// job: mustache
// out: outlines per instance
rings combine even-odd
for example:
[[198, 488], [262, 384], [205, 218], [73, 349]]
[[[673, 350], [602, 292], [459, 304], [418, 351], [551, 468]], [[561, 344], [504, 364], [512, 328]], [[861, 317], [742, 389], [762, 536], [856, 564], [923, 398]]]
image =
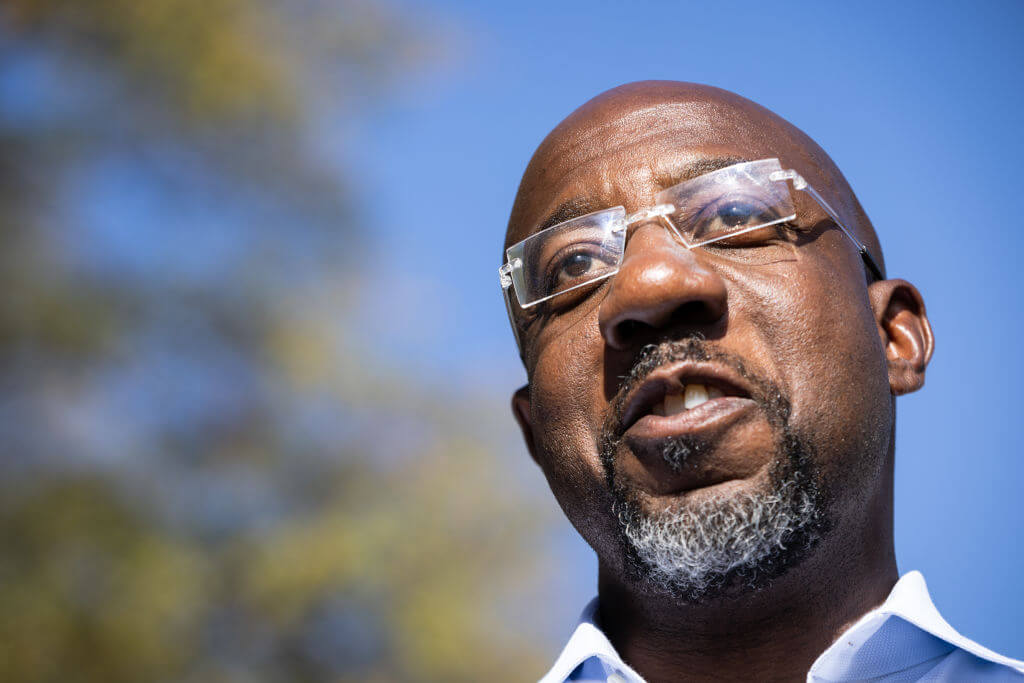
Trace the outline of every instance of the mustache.
[[657, 344], [648, 344], [641, 349], [612, 399], [604, 430], [605, 436], [614, 438], [622, 434], [624, 414], [630, 394], [657, 369], [667, 364], [684, 361], [720, 363], [732, 369], [749, 382], [753, 390], [751, 399], [761, 405], [771, 422], [780, 427], [786, 423], [790, 414], [790, 402], [775, 382], [751, 369], [749, 365], [741, 356], [723, 351], [699, 336], [693, 336], [680, 340], [667, 340]]

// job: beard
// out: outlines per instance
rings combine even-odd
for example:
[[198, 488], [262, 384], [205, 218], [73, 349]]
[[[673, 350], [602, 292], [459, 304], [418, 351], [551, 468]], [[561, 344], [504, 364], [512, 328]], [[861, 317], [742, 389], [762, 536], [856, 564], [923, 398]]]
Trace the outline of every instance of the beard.
[[[797, 434], [790, 423], [790, 402], [778, 386], [748, 370], [740, 358], [713, 350], [702, 338], [645, 346], [618, 392], [602, 434], [600, 453], [617, 518], [626, 571], [636, 586], [649, 593], [667, 594], [678, 601], [693, 604], [762, 588], [803, 560], [832, 525], [828, 512], [828, 495], [817, 473], [811, 444]], [[646, 513], [633, 493], [615, 477], [614, 459], [622, 441], [621, 419], [627, 395], [653, 371], [664, 364], [683, 360], [712, 361], [731, 366], [755, 388], [753, 397], [771, 426], [775, 441], [767, 484], [754, 491], [703, 498], [692, 504], [682, 500], [665, 511]], [[667, 440], [661, 456], [673, 471], [680, 471], [714, 448], [712, 443], [689, 436]]]

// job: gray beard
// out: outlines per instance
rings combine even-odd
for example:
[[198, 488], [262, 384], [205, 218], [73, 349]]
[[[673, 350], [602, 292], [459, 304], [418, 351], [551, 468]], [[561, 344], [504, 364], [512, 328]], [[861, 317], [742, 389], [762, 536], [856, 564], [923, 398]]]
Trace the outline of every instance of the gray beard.
[[[694, 504], [681, 503], [655, 515], [646, 514], [614, 476], [613, 459], [620, 442], [609, 425], [603, 440], [602, 456], [619, 523], [626, 568], [636, 586], [647, 592], [667, 594], [681, 602], [696, 603], [760, 588], [798, 564], [829, 528], [826, 497], [815, 473], [814, 461], [806, 442], [795, 435], [789, 424], [789, 403], [779, 390], [764, 379], [753, 377], [738, 359], [712, 352], [701, 340], [669, 342], [645, 349], [619, 395], [624, 395], [653, 368], [681, 358], [709, 359], [730, 364], [759, 387], [757, 400], [779, 436], [767, 486], [753, 492], [706, 498]], [[690, 439], [669, 441], [662, 456], [674, 470], [688, 466], [687, 459], [707, 451], [711, 445]]]

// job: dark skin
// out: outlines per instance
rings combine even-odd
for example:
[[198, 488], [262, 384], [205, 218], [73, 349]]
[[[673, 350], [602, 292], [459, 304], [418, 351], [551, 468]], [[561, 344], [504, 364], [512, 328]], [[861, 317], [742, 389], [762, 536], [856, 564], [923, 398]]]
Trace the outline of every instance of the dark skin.
[[[884, 600], [897, 578], [892, 529], [894, 397], [920, 388], [934, 343], [921, 295], [909, 282], [896, 279], [872, 281], [854, 247], [810, 198], [794, 191], [802, 237], [772, 246], [771, 257], [748, 262], [714, 249], [682, 247], [658, 221], [632, 225], [619, 273], [566, 305], [547, 308], [538, 315], [516, 307], [529, 383], [514, 394], [513, 409], [529, 449], [570, 521], [598, 554], [600, 624], [624, 660], [649, 681], [708, 680], [803, 680], [812, 663], [846, 627]], [[801, 562], [767, 585], [689, 603], [657, 594], [630, 577], [622, 559], [620, 536], [599, 454], [599, 437], [613, 397], [644, 344], [696, 335], [737, 358], [784, 390], [792, 403], [791, 424], [813, 444], [816, 467], [832, 494], [832, 528]], [[838, 169], [813, 141], [776, 115], [734, 94], [703, 85], [643, 81], [600, 94], [568, 117], [541, 144], [524, 175], [511, 216], [506, 247], [551, 223], [600, 208], [622, 205], [630, 212], [654, 204], [654, 195], [710, 160], [776, 158], [805, 177], [830, 203], [881, 264], [881, 250], [871, 224]], [[683, 487], [668, 485], [627, 444], [615, 454], [615, 475], [651, 514], [709, 496], [725, 497], [768, 485], [770, 426], [756, 415], [714, 435], [714, 445]]]

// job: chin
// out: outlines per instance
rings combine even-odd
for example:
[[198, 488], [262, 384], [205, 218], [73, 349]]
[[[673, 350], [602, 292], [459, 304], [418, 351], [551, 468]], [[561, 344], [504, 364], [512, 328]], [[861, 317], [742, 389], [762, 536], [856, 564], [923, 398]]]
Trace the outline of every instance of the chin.
[[678, 602], [690, 604], [742, 596], [763, 588], [805, 560], [833, 526], [829, 496], [819, 476], [810, 446], [785, 428], [772, 464], [751, 478], [729, 480], [669, 495], [653, 495], [610, 479], [619, 529], [621, 558], [628, 582], [644, 593], [663, 594]]

